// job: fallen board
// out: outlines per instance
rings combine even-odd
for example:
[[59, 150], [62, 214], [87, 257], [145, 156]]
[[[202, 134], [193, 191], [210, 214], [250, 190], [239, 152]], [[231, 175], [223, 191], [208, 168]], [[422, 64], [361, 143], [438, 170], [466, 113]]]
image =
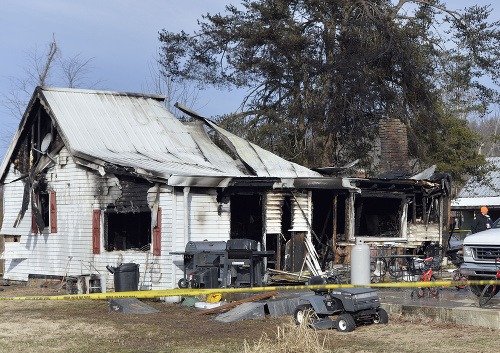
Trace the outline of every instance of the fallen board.
[[268, 298], [276, 295], [280, 292], [274, 291], [273, 292], [269, 292], [254, 296], [241, 300], [232, 302], [218, 307], [217, 308], [207, 309], [196, 314], [198, 315], [202, 315], [214, 313], [225, 310], [230, 309], [239, 305], [243, 303], [255, 301]]

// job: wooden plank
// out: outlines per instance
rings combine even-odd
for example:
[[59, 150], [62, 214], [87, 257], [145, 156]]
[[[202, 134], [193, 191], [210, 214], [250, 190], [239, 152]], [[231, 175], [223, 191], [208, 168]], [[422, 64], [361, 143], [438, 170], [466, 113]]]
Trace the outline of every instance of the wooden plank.
[[250, 297], [242, 300], [232, 302], [215, 308], [205, 310], [197, 313], [197, 315], [202, 315], [209, 314], [228, 309], [235, 307], [243, 303], [255, 301], [268, 298], [276, 295], [280, 292], [274, 291], [270, 292], [269, 292]]

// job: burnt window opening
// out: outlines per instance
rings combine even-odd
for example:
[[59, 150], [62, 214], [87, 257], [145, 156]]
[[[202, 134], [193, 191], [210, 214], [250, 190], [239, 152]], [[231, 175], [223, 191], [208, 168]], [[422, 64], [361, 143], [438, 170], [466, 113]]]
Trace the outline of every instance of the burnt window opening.
[[[439, 211], [439, 202], [437, 198], [433, 197], [425, 197], [421, 194], [416, 194], [414, 198], [414, 205], [410, 204], [408, 215], [408, 222], [415, 223], [422, 223], [426, 224], [431, 223], [438, 223], [440, 218]], [[414, 212], [414, 216], [412, 216], [412, 212]]]
[[355, 201], [356, 217], [356, 230], [355, 232], [357, 236], [380, 237], [400, 237], [400, 219], [402, 200], [401, 198], [393, 197], [360, 197]]
[[319, 240], [321, 245], [328, 245], [334, 234], [334, 218], [335, 220], [335, 230], [337, 241], [345, 241], [345, 214], [345, 205], [346, 195], [338, 194], [330, 190], [322, 190], [319, 192], [313, 192], [312, 197], [312, 202], [314, 206], [313, 210], [312, 225], [313, 230], [317, 237], [313, 237], [313, 241], [317, 242]]
[[315, 235], [312, 239], [319, 256], [322, 268], [325, 268], [327, 263], [331, 261], [335, 261], [335, 251], [333, 244], [337, 247], [339, 242], [343, 242], [348, 241], [345, 231], [345, 215], [346, 195], [333, 190], [319, 190], [312, 193], [313, 212], [312, 219], [312, 229]]
[[33, 184], [32, 197], [32, 229], [33, 233], [40, 233], [48, 231], [50, 233], [57, 233], [56, 195], [54, 191], [49, 191], [46, 178], [42, 177], [36, 179]]
[[39, 207], [40, 211], [45, 227], [48, 227], [50, 224], [50, 202], [49, 193], [47, 192], [41, 192], [38, 197], [39, 201]]
[[250, 195], [231, 195], [230, 199], [231, 221], [231, 239], [241, 238], [250, 239], [260, 242], [262, 241], [263, 224], [262, 205], [262, 196], [258, 194], [252, 194]]
[[151, 244], [151, 212], [125, 212], [119, 213], [111, 210], [105, 211], [104, 224], [105, 229], [104, 236], [104, 246], [107, 251], [119, 251], [128, 250], [149, 251]]

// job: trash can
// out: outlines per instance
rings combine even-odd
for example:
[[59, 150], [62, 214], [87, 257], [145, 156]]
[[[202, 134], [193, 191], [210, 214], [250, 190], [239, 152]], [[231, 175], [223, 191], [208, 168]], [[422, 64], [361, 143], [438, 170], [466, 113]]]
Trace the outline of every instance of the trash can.
[[139, 275], [139, 265], [134, 263], [121, 263], [118, 267], [106, 266], [109, 271], [114, 274], [114, 282], [115, 292], [134, 291], [138, 291]]

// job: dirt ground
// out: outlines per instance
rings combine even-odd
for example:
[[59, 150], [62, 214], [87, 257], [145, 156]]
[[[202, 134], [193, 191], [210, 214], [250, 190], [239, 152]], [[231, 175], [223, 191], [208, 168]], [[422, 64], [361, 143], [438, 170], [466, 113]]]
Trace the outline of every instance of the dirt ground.
[[[198, 309], [157, 301], [144, 301], [160, 312], [140, 315], [119, 313], [110, 311], [106, 300], [56, 301], [22, 301], [0, 300], [0, 351], [12, 353], [29, 352], [219, 352], [245, 352], [245, 341], [247, 352], [305, 352], [309, 350], [299, 344], [286, 350], [280, 348], [279, 341], [297, 339], [301, 341], [298, 329], [289, 316], [241, 321], [229, 324], [214, 321], [215, 315], [198, 315]], [[441, 352], [498, 352], [499, 331], [469, 326], [462, 326], [433, 321], [422, 317], [407, 317], [391, 316], [388, 325], [370, 325], [358, 327], [352, 333], [340, 333], [334, 330], [315, 331], [316, 339], [325, 352], [420, 352], [424, 351]], [[65, 290], [50, 288], [41, 288], [39, 284], [1, 286], [0, 297], [36, 295], [56, 295], [65, 294]]]

